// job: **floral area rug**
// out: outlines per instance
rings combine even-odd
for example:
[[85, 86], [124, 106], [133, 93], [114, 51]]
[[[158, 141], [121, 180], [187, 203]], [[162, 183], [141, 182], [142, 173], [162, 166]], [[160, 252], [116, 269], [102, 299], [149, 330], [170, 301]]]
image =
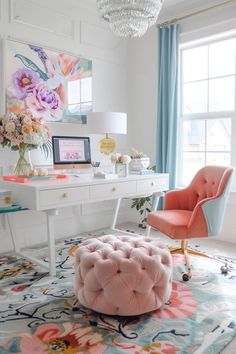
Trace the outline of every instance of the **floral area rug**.
[[[205, 258], [192, 257], [193, 271], [193, 278], [188, 282], [181, 281], [184, 268], [183, 257], [179, 255], [174, 256], [174, 278], [172, 295], [169, 301], [159, 310], [144, 315], [133, 317], [118, 317], [108, 316], [96, 313], [80, 305], [73, 294], [73, 271], [74, 253], [84, 238], [78, 237], [57, 244], [57, 277], [51, 277], [40, 268], [22, 259], [9, 255], [0, 258], [0, 354], [16, 353], [33, 354], [52, 354], [57, 353], [71, 354], [82, 353], [86, 354], [119, 353], [143, 354], [150, 353], [172, 354], [179, 353], [213, 354], [220, 353], [236, 334], [236, 259], [228, 258], [230, 269], [227, 275], [221, 274], [219, 262]], [[28, 250], [30, 253], [47, 261], [45, 249]]]

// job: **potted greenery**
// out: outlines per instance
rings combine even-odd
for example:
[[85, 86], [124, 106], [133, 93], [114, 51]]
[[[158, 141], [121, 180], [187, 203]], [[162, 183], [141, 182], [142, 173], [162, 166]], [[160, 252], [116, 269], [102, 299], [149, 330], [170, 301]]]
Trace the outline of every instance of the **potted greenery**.
[[[150, 211], [151, 211], [153, 199], [152, 195], [146, 197], [134, 198], [132, 201], [131, 208], [135, 208], [139, 213], [141, 217], [140, 223], [138, 225], [140, 228], [145, 229], [147, 225], [147, 216]], [[155, 172], [156, 172], [156, 166], [154, 165], [148, 168], [152, 170]]]

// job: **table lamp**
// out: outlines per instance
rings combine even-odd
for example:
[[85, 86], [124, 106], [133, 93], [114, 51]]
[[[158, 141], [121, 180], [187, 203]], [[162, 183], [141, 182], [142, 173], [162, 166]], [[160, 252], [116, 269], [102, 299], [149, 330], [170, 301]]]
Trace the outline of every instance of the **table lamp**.
[[119, 112], [90, 112], [87, 116], [87, 122], [88, 132], [91, 134], [106, 134], [106, 138], [103, 138], [99, 143], [99, 148], [100, 152], [107, 155], [113, 152], [115, 149], [116, 144], [114, 139], [108, 137], [108, 134], [127, 134], [127, 114]]

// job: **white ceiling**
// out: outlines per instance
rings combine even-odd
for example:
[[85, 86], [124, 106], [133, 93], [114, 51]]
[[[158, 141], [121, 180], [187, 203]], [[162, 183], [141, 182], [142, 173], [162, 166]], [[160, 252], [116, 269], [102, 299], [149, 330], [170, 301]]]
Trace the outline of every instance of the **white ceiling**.
[[[176, 17], [183, 16], [190, 13], [210, 6], [214, 4], [218, 4], [223, 0], [163, 0], [163, 6], [159, 15], [158, 22], [162, 22]], [[72, 15], [78, 14], [81, 18], [81, 9], [83, 9], [87, 12], [91, 13], [93, 16], [97, 16], [97, 11], [96, 0], [49, 0], [51, 1], [45, 0], [40, 0], [47, 2], [47, 7], [53, 6], [55, 9], [55, 5], [58, 10], [68, 14], [74, 14]], [[33, 2], [39, 2], [39, 0], [31, 0]]]
[[[159, 16], [165, 18], [169, 16], [175, 16], [194, 10], [196, 10], [207, 7], [213, 4], [219, 3], [222, 1], [218, 0], [163, 0], [163, 7]], [[96, 0], [70, 0], [72, 1], [74, 6], [83, 7], [88, 9], [91, 11], [96, 11]]]

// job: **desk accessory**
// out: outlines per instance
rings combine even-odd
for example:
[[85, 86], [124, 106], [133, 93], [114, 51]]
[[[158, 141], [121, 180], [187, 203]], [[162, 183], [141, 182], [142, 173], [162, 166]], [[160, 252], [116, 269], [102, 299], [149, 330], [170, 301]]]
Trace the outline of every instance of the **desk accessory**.
[[58, 175], [54, 174], [56, 175], [40, 176], [25, 177], [13, 176], [3, 176], [2, 180], [7, 181], [21, 183], [25, 183], [39, 181], [47, 181], [59, 179], [69, 179], [69, 176], [65, 175], [61, 175], [61, 174]]
[[130, 172], [130, 174], [143, 175], [147, 175], [156, 174], [154, 173], [156, 172], [151, 169], [141, 169], [139, 170], [130, 170], [129, 174]]
[[92, 161], [91, 164], [93, 168], [93, 171], [94, 175], [99, 172], [99, 170], [100, 162], [94, 161]]
[[118, 175], [113, 173], [98, 172], [94, 174], [94, 178], [107, 179], [114, 179], [118, 178]]
[[12, 206], [12, 192], [4, 189], [0, 189], [0, 209], [4, 208], [8, 208]]

